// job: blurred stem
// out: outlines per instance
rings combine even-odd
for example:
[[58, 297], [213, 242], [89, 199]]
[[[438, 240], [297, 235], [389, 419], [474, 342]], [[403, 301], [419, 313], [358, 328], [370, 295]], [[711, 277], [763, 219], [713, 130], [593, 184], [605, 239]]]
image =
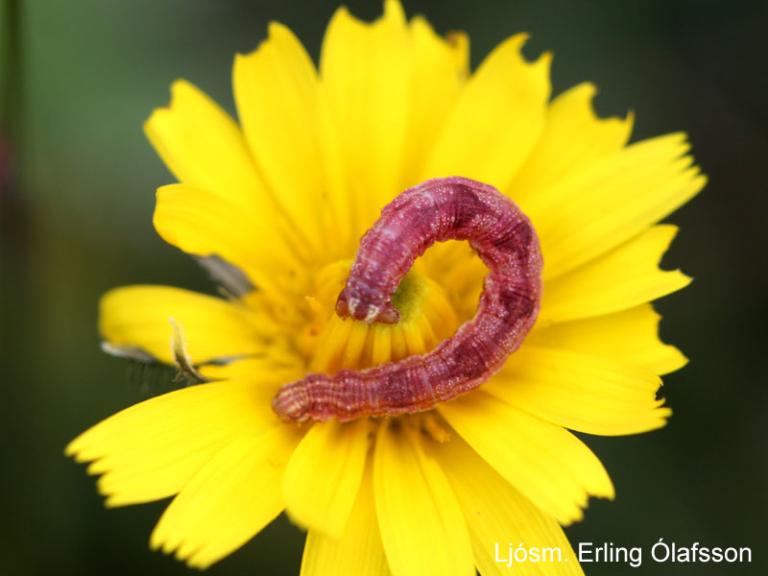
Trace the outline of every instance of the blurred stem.
[[22, 70], [22, 51], [21, 0], [3, 0], [3, 28], [1, 36], [2, 40], [3, 69], [4, 77], [2, 81], [3, 99], [3, 107], [0, 118], [2, 125], [3, 132], [8, 141], [15, 144], [14, 148], [18, 148], [18, 142], [21, 132], [20, 126], [22, 115], [22, 89], [23, 85]]
[[28, 275], [25, 266], [28, 243], [28, 232], [27, 219], [21, 197], [20, 154], [23, 136], [22, 127], [23, 88], [22, 67], [22, 0], [2, 0], [0, 40], [0, 71], [3, 75], [0, 79], [1, 102], [0, 115], [0, 279], [0, 312], [3, 319], [0, 340], [7, 346], [16, 341], [4, 333], [6, 327], [10, 331], [8, 319], [14, 305], [19, 306], [24, 300], [28, 283]]

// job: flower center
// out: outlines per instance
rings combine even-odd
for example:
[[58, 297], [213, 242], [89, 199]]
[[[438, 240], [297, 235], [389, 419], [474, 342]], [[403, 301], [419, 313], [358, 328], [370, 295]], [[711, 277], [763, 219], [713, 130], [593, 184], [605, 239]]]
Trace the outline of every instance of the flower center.
[[333, 374], [343, 369], [363, 369], [426, 353], [455, 332], [460, 322], [443, 288], [416, 266], [403, 278], [392, 299], [392, 304], [401, 316], [396, 324], [371, 323], [339, 318], [335, 311], [336, 300], [349, 275], [352, 261], [344, 260], [327, 265], [316, 274], [314, 296], [307, 298], [312, 319], [297, 339], [296, 345], [306, 360], [308, 372]]

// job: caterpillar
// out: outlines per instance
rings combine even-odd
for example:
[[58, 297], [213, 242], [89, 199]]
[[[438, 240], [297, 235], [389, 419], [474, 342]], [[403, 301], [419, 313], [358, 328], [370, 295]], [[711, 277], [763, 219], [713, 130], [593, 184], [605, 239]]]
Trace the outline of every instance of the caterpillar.
[[362, 238], [349, 277], [336, 303], [336, 313], [341, 317], [366, 322], [397, 323], [400, 315], [391, 302], [391, 296], [416, 259], [433, 243], [450, 240], [468, 240], [488, 269], [475, 316], [430, 352], [362, 370], [342, 370], [333, 375], [313, 373], [280, 389], [273, 400], [273, 410], [286, 421], [327, 420], [349, 421], [366, 416], [381, 416], [420, 412], [475, 389], [499, 369], [509, 355], [518, 348], [535, 321], [540, 307], [542, 258], [538, 239], [530, 221], [513, 202], [491, 186], [462, 177], [448, 177], [428, 180], [401, 193], [383, 209], [379, 218]]

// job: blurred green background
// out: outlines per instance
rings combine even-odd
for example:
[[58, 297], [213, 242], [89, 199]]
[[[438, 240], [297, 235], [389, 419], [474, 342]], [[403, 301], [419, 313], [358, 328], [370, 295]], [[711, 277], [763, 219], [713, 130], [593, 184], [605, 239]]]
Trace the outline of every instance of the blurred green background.
[[[10, 143], [12, 183], [1, 190], [0, 305], [2, 312], [0, 427], [2, 458], [0, 499], [0, 575], [191, 574], [185, 566], [147, 548], [148, 536], [164, 503], [106, 511], [84, 469], [62, 457], [65, 442], [99, 419], [159, 391], [119, 360], [99, 352], [95, 303], [106, 289], [129, 283], [167, 283], [211, 292], [211, 285], [195, 263], [161, 241], [151, 227], [154, 188], [172, 179], [145, 140], [140, 127], [152, 109], [167, 102], [169, 85], [177, 76], [192, 80], [231, 110], [230, 70], [234, 53], [255, 49], [271, 19], [284, 22], [297, 32], [315, 58], [335, 1], [126, 0], [4, 1], [1, 47], [2, 138], [0, 156]], [[690, 289], [662, 300], [663, 336], [681, 347], [693, 361], [684, 371], [667, 377], [664, 391], [676, 413], [667, 428], [641, 437], [588, 439], [613, 476], [619, 495], [614, 503], [593, 502], [584, 522], [567, 530], [572, 539], [649, 547], [658, 540], [753, 547], [754, 561], [750, 566], [645, 564], [640, 569], [607, 565], [585, 566], [588, 574], [767, 574], [768, 564], [768, 374], [766, 326], [768, 319], [768, 187], [765, 176], [768, 145], [765, 2], [563, 0], [559, 1], [405, 1], [408, 14], [425, 13], [440, 32], [463, 28], [471, 35], [473, 65], [508, 34], [523, 30], [532, 31], [531, 54], [553, 48], [555, 92], [586, 79], [599, 85], [598, 107], [603, 113], [622, 114], [630, 107], [637, 112], [635, 139], [678, 130], [690, 132], [695, 156], [711, 179], [701, 196], [669, 219], [683, 227], [664, 264], [682, 268], [696, 279]], [[246, 547], [210, 570], [211, 575], [298, 574], [303, 536], [283, 518]], [[380, 13], [380, 2], [348, 2], [355, 15], [371, 18]]]

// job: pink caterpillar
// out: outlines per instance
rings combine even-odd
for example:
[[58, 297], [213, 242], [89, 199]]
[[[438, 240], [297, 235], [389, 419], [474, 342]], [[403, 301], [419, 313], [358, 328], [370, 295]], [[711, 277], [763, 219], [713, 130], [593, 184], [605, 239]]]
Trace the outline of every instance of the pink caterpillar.
[[500, 368], [508, 356], [518, 348], [535, 321], [540, 305], [542, 260], [537, 236], [528, 218], [508, 199], [491, 186], [460, 177], [429, 180], [402, 193], [383, 209], [380, 218], [363, 237], [346, 286], [338, 297], [336, 311], [339, 316], [369, 322], [397, 323], [400, 315], [391, 303], [391, 296], [416, 259], [435, 241], [468, 240], [491, 272], [486, 278], [475, 317], [461, 326], [455, 334], [427, 353], [363, 370], [343, 370], [333, 375], [311, 374], [299, 381], [283, 386], [273, 400], [273, 408], [282, 419], [295, 421], [335, 419], [346, 422], [360, 417], [392, 415], [424, 411], [476, 388]]

